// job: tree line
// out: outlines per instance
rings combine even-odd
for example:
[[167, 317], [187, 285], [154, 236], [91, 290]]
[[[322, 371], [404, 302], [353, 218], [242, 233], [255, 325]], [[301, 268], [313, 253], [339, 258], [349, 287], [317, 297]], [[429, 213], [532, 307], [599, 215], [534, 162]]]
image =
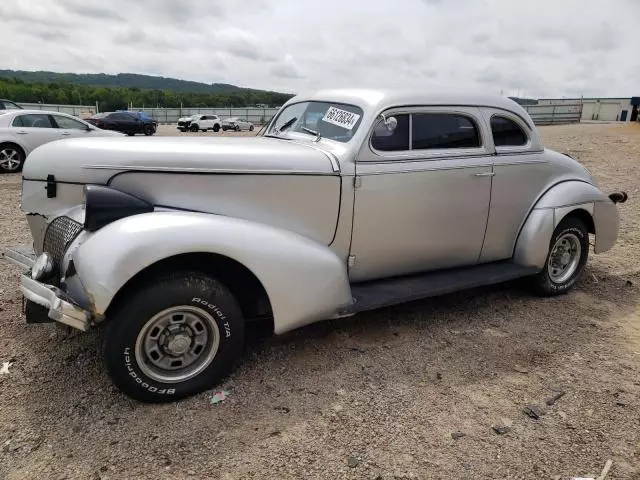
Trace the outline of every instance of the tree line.
[[119, 109], [126, 109], [131, 102], [134, 107], [163, 107], [167, 108], [188, 107], [246, 107], [261, 104], [272, 106], [280, 106], [293, 95], [281, 93], [248, 89], [238, 89], [213, 93], [193, 92], [179, 92], [163, 89], [147, 89], [136, 87], [112, 87], [81, 85], [62, 82], [47, 83], [39, 82], [26, 82], [18, 78], [0, 78], [0, 97], [16, 102], [80, 105], [98, 105], [100, 111], [111, 111]]

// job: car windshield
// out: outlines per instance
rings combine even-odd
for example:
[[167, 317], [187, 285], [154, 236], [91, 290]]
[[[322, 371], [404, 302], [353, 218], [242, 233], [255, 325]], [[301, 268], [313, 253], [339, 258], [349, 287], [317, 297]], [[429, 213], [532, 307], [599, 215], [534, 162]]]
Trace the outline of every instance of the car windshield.
[[356, 132], [361, 122], [363, 113], [362, 109], [353, 105], [330, 102], [309, 101], [292, 104], [282, 109], [266, 134], [277, 136], [292, 132], [301, 133], [310, 136], [317, 135], [321, 137], [341, 142], [348, 142]]

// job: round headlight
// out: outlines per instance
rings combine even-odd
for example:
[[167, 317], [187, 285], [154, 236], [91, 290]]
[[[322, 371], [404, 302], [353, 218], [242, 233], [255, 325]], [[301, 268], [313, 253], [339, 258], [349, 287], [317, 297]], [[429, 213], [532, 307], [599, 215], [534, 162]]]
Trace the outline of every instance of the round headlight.
[[31, 270], [31, 279], [38, 280], [52, 273], [53, 269], [53, 260], [50, 254], [45, 252], [36, 258]]

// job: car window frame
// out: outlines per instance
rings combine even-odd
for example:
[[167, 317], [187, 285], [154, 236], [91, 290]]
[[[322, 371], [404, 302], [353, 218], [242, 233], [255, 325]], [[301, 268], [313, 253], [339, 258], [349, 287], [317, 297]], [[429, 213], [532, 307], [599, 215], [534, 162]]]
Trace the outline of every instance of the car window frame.
[[[15, 102], [8, 100], [0, 100], [2, 104], [2, 110], [15, 111], [23, 110], [23, 108], [21, 107]], [[17, 108], [7, 108], [6, 105], [7, 103], [12, 105], [16, 107]]]
[[[32, 128], [53, 129], [57, 129], [57, 125], [51, 114], [47, 113], [37, 113], [32, 112], [28, 113], [17, 114], [14, 118], [11, 123], [11, 128], [27, 128], [31, 129]], [[22, 118], [26, 116], [34, 116], [36, 115], [44, 116], [48, 117], [49, 122], [51, 126], [49, 127], [35, 127], [31, 125], [28, 126], [26, 125], [15, 126], [14, 124], [17, 118]]]
[[[25, 115], [23, 114], [21, 115], [15, 115], [10, 125], [11, 128], [26, 128], [22, 122], [22, 117]], [[21, 125], [16, 125], [16, 121], [17, 121], [20, 120]]]
[[[409, 114], [409, 150], [395, 151], [381, 151], [374, 148], [372, 144], [373, 134], [380, 120], [380, 114], [376, 115], [367, 135], [368, 154], [359, 156], [358, 161], [376, 161], [439, 160], [451, 158], [489, 156], [493, 154], [493, 142], [489, 140], [487, 126], [483, 119], [482, 111], [478, 106], [426, 106], [400, 106], [388, 108], [380, 113], [388, 117], [403, 114]], [[475, 125], [480, 141], [480, 147], [452, 148], [426, 149], [412, 149], [413, 113], [447, 114], [465, 116]]]
[[[490, 111], [487, 120], [487, 124], [489, 129], [490, 137], [497, 155], [504, 154], [530, 152], [532, 148], [532, 142], [531, 127], [518, 116], [511, 113], [505, 110], [506, 111]], [[525, 135], [527, 140], [525, 144], [514, 146], [496, 146], [493, 137], [493, 131], [491, 127], [491, 121], [494, 117], [501, 117], [512, 121], [520, 128]]]
[[[82, 121], [79, 119], [75, 118], [71, 116], [67, 116], [61, 113], [56, 113], [58, 114], [50, 114], [50, 117], [52, 117], [54, 123], [58, 129], [73, 130], [89, 130], [88, 124], [86, 124]], [[77, 122], [85, 128], [79, 128], [77, 129], [73, 128], [61, 127], [57, 120], [57, 117], [65, 118], [73, 121]]]

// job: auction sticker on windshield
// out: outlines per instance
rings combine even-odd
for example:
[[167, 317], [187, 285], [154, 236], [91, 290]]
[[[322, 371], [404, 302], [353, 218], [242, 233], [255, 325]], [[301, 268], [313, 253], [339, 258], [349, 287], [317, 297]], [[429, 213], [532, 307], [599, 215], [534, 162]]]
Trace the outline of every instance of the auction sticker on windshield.
[[344, 110], [334, 107], [330, 107], [327, 111], [322, 119], [324, 121], [338, 126], [349, 130], [353, 129], [353, 128], [359, 119], [361, 115]]

